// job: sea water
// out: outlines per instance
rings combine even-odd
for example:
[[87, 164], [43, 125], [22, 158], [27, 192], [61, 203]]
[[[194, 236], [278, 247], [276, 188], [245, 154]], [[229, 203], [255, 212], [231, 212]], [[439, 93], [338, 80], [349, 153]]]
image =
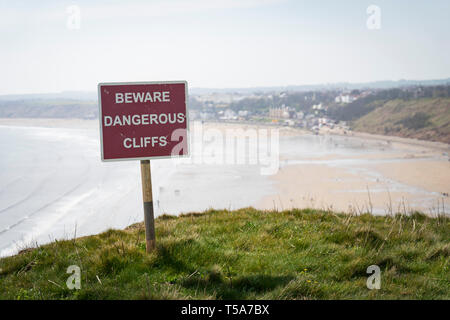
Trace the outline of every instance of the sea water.
[[[83, 129], [7, 126], [0, 126], [0, 256], [13, 254], [19, 250], [34, 244], [92, 234], [112, 228], [123, 228], [135, 222], [143, 221], [143, 211], [139, 161], [101, 162], [98, 128]], [[260, 167], [253, 165], [207, 165], [169, 160], [152, 160], [152, 178], [155, 216], [165, 213], [174, 214], [211, 209], [233, 209], [255, 205], [261, 197], [273, 191], [270, 180], [260, 174]]]

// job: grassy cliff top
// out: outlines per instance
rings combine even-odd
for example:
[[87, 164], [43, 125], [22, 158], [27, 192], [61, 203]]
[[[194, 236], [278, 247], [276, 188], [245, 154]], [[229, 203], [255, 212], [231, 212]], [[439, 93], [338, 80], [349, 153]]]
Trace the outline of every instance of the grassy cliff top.
[[[353, 216], [313, 210], [293, 210], [281, 212], [267, 212], [248, 208], [235, 211], [210, 211], [174, 217], [165, 215], [156, 219], [157, 250], [149, 255], [145, 253], [145, 233], [142, 224], [135, 224], [124, 230], [110, 230], [98, 235], [50, 243], [37, 248], [25, 250], [18, 255], [0, 260], [0, 299], [450, 299], [450, 218], [432, 218], [422, 215], [377, 217], [369, 215]], [[81, 290], [69, 290], [66, 285], [67, 267], [77, 264], [81, 270]], [[378, 265], [381, 270], [381, 290], [369, 290], [366, 286], [369, 265]]]

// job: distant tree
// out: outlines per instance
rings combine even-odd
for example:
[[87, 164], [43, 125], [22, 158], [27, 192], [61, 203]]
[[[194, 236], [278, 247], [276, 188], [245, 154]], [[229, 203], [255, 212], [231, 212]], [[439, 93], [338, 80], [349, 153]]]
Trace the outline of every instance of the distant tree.
[[425, 127], [429, 125], [430, 123], [429, 121], [430, 115], [426, 114], [422, 112], [417, 112], [412, 116], [401, 120], [396, 122], [396, 124], [401, 124], [405, 127], [412, 130], [417, 130]]

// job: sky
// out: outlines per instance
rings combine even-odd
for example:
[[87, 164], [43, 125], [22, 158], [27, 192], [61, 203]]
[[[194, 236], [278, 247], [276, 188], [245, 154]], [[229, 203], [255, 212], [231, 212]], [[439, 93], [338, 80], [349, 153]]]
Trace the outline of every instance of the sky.
[[[99, 82], [134, 81], [187, 80], [190, 87], [222, 88], [298, 85], [344, 82], [366, 82], [384, 80], [422, 80], [450, 78], [450, 0], [421, 1], [391, 0], [318, 0], [314, 1], [262, 0], [187, 0], [107, 1], [103, 0], [49, 1], [0, 0], [0, 94], [44, 93], [66, 91], [95, 91]], [[378, 11], [371, 11], [374, 4]]]

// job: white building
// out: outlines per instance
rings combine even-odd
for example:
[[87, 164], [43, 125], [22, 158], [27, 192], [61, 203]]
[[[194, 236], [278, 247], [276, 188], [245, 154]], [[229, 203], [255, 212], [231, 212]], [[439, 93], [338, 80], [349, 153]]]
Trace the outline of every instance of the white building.
[[344, 95], [340, 95], [335, 98], [335, 102], [338, 103], [350, 103], [356, 100], [357, 99], [353, 96], [348, 94]]
[[224, 111], [223, 116], [219, 119], [226, 120], [237, 120], [237, 116], [235, 112], [233, 110], [229, 109], [228, 109]]
[[246, 110], [242, 110], [238, 111], [238, 116], [241, 117], [247, 117], [249, 116], [249, 112]]
[[295, 114], [295, 109], [289, 107], [284, 105], [280, 106], [282, 107], [276, 108], [270, 108], [269, 111], [269, 116], [273, 118], [278, 118], [278, 119], [282, 118], [286, 119], [293, 118]]

